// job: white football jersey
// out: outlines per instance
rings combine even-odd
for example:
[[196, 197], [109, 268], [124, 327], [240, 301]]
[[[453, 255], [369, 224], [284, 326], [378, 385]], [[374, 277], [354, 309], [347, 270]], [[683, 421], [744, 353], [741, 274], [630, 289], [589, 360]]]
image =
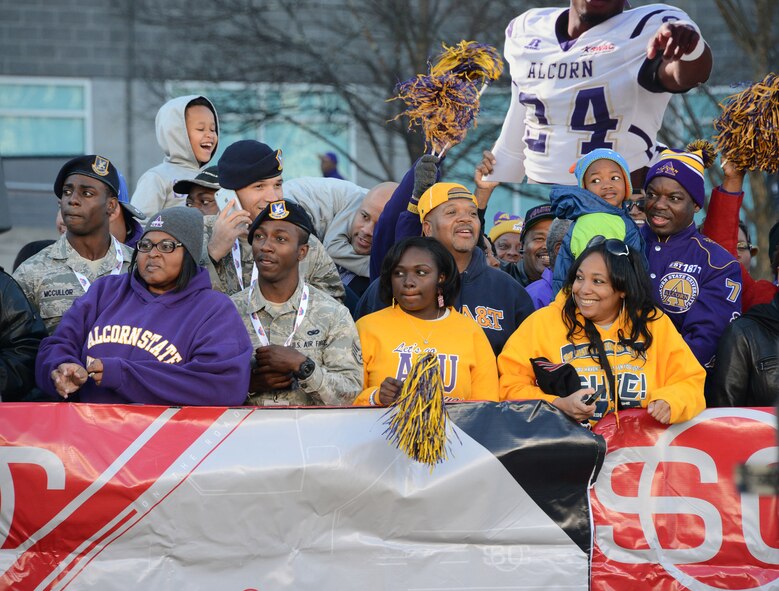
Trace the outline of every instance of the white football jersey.
[[671, 95], [667, 92], [649, 92], [638, 83], [638, 73], [646, 59], [647, 43], [664, 21], [691, 20], [682, 10], [663, 4], [654, 4], [625, 11], [584, 32], [580, 37], [561, 46], [556, 33], [556, 23], [566, 9], [552, 8], [529, 10], [512, 21], [506, 31], [505, 56], [512, 78], [512, 102], [494, 151], [497, 162], [495, 180], [507, 180], [505, 172], [519, 181], [524, 172], [529, 180], [542, 183], [576, 184], [576, 179], [569, 169], [581, 156], [597, 148], [611, 148], [625, 157], [632, 171], [648, 165], [656, 153], [656, 137]]

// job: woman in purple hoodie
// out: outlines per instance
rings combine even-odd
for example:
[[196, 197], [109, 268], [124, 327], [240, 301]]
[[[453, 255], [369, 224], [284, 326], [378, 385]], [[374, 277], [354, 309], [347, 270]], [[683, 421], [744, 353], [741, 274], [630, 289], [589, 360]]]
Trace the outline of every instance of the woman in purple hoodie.
[[208, 272], [197, 265], [202, 253], [203, 219], [200, 211], [190, 208], [171, 208], [152, 215], [138, 243], [127, 274], [106, 276], [97, 280], [64, 316], [56, 331], [41, 344], [36, 365], [36, 379], [39, 387], [50, 394], [82, 402], [230, 406], [243, 404], [247, 395], [252, 347], [240, 316], [228, 296], [212, 290]]

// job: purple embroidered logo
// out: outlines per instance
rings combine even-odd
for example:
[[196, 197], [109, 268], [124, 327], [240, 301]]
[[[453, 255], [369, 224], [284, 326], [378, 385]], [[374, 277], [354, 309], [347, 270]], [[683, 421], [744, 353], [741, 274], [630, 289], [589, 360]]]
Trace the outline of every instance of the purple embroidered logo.
[[150, 223], [150, 227], [153, 228], [159, 228], [163, 227], [164, 223], [160, 215], [155, 220]]
[[658, 175], [663, 174], [667, 174], [672, 176], [676, 176], [678, 174], [678, 170], [673, 167], [672, 163], [668, 162], [657, 169], [655, 174]]
[[528, 44], [524, 46], [525, 49], [538, 50], [540, 50], [540, 46], [541, 40], [540, 38], [533, 38]]

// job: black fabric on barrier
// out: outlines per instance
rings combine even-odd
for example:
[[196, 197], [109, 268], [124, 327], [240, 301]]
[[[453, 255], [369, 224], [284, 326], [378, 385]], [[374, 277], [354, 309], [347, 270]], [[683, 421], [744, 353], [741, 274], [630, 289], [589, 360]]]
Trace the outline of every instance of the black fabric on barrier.
[[460, 429], [493, 453], [517, 482], [549, 517], [554, 520], [586, 554], [591, 552], [591, 528], [587, 486], [592, 478], [593, 483], [601, 468], [607, 448], [604, 438], [577, 424], [548, 402], [537, 400], [498, 403], [475, 403], [482, 407], [478, 412], [473, 412], [474, 403], [446, 405], [450, 416]]

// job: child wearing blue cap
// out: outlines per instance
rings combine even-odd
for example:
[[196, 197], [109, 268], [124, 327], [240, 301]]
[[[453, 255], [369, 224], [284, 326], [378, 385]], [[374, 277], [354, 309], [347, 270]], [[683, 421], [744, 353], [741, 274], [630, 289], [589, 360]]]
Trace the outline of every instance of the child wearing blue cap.
[[571, 169], [578, 181], [578, 187], [556, 186], [549, 195], [555, 217], [574, 221], [564, 239], [556, 259], [553, 271], [553, 290], [556, 294], [562, 286], [573, 262], [595, 235], [623, 240], [630, 247], [643, 253], [643, 242], [637, 227], [623, 206], [626, 197], [632, 193], [629, 168], [624, 158], [613, 150], [600, 148], [592, 151], [579, 159]]

